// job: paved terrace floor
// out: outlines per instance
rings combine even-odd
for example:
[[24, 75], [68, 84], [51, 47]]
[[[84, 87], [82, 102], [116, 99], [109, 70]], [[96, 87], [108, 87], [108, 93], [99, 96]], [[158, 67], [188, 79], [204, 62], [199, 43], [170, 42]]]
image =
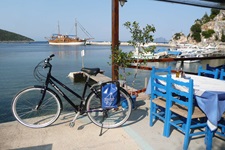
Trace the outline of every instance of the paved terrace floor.
[[[163, 122], [157, 121], [153, 127], [149, 127], [149, 98], [142, 92], [137, 99], [136, 105], [137, 109], [133, 111], [129, 121], [119, 128], [107, 130], [103, 128], [103, 135], [99, 137], [100, 128], [92, 123], [90, 121], [87, 116], [80, 116], [73, 128], [69, 127], [69, 123], [73, 118], [75, 114], [64, 114], [52, 125], [48, 127], [39, 129], [32, 129], [22, 125], [16, 121], [7, 123], [0, 124], [0, 150], [14, 149], [19, 150], [89, 150], [152, 150], [182, 150], [184, 135], [173, 129], [171, 136], [168, 138], [162, 136]], [[201, 138], [192, 139], [189, 146], [189, 150], [205, 150], [204, 137], [199, 137]], [[225, 150], [225, 139], [214, 138], [213, 143], [213, 150]]]

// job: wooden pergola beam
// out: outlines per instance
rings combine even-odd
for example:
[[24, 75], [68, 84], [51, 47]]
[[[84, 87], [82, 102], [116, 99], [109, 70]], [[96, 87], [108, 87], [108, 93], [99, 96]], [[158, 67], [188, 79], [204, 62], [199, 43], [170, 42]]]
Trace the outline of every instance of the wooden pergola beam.
[[119, 47], [119, 0], [112, 0], [112, 45], [111, 50], [112, 58], [111, 62], [112, 60], [112, 80], [117, 80], [119, 79], [119, 75], [118, 70], [119, 72], [119, 67], [113, 63], [114, 61], [114, 55], [112, 54], [116, 53], [116, 49], [117, 51]]

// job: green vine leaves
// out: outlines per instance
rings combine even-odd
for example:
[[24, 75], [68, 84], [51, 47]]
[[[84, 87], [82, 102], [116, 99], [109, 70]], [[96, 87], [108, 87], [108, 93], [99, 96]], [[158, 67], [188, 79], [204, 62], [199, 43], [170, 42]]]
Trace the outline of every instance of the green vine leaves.
[[[154, 40], [152, 33], [154, 33], [156, 30], [154, 26], [152, 25], [148, 25], [147, 23], [146, 27], [145, 27], [141, 29], [138, 22], [135, 21], [132, 23], [128, 21], [123, 24], [129, 31], [131, 35], [131, 40], [130, 40], [127, 42], [135, 48], [138, 48], [139, 53], [141, 58], [144, 58], [146, 53], [153, 53], [155, 46], [145, 47], [145, 44], [155, 41]], [[130, 75], [132, 73], [127, 73], [125, 72], [125, 68], [135, 62], [135, 58], [133, 57], [133, 53], [132, 51], [128, 52], [124, 52], [123, 50], [119, 49], [114, 49], [112, 55], [110, 55], [110, 60], [111, 58], [112, 62], [108, 64], [112, 64], [119, 66], [119, 69], [122, 69], [123, 74], [121, 75], [120, 73], [120, 79], [126, 80], [126, 76]], [[140, 62], [139, 61], [137, 65], [139, 65], [142, 63]], [[144, 63], [145, 63], [145, 61], [141, 62]]]

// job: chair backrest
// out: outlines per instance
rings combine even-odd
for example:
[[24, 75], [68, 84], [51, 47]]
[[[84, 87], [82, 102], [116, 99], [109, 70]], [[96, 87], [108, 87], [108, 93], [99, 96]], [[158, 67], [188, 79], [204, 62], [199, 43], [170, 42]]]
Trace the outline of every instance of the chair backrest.
[[220, 69], [220, 66], [215, 67], [211, 66], [208, 64], [206, 64], [206, 70], [210, 70], [213, 71], [217, 69]]
[[155, 68], [153, 65], [152, 69], [151, 74], [159, 74], [164, 75], [171, 74], [171, 66], [170, 66], [166, 68]]
[[168, 92], [165, 91], [168, 91], [167, 87], [167, 83], [169, 79], [168, 76], [168, 74], [171, 74], [171, 67], [165, 68], [157, 68], [153, 67], [151, 73], [151, 99], [153, 99], [160, 96], [160, 97], [165, 98], [167, 97], [167, 95]]
[[203, 66], [199, 66], [198, 71], [198, 75], [200, 76], [204, 76], [212, 78], [216, 78], [217, 79], [219, 75], [219, 69], [217, 68], [214, 70], [206, 70], [201, 67]]
[[221, 69], [220, 74], [220, 78], [221, 80], [225, 80], [225, 70], [223, 69]]
[[225, 68], [225, 65], [215, 66], [216, 67], [211, 66], [208, 64], [206, 64], [206, 70], [210, 70], [213, 71], [217, 69], [221, 70], [221, 69], [225, 69], [224, 66]]
[[186, 81], [181, 81], [171, 78], [170, 77], [169, 86], [169, 109], [172, 105], [178, 105], [183, 107], [184, 108], [188, 109], [188, 116], [185, 116], [187, 117], [189, 116], [191, 118], [193, 111], [193, 79], [183, 79]]

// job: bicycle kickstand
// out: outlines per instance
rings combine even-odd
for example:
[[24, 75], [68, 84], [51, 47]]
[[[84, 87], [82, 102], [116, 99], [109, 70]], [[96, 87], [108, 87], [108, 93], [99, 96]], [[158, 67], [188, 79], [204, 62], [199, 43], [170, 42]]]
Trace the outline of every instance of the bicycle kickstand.
[[69, 125], [71, 128], [74, 127], [76, 119], [77, 119], [80, 114], [80, 111], [78, 111], [75, 116], [73, 120], [71, 121]]

